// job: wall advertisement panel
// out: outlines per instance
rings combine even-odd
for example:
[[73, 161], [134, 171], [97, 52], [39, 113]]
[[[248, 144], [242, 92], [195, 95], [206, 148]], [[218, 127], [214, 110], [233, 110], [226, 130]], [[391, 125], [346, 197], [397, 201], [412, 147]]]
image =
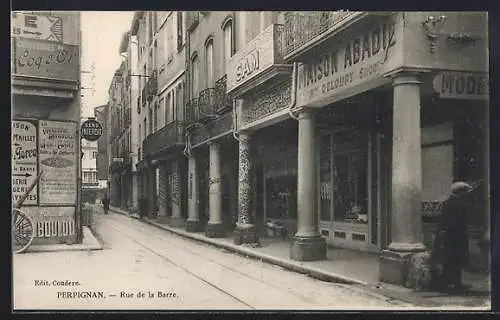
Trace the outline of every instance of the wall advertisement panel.
[[77, 143], [78, 136], [77, 132], [78, 126], [77, 122], [28, 119], [16, 119], [11, 121], [12, 125], [12, 132], [11, 136], [12, 152], [11, 160], [12, 166], [12, 198], [13, 204], [22, 197], [31, 183], [42, 173], [39, 183], [30, 193], [20, 209], [31, 217], [34, 223], [35, 239], [64, 242], [74, 242], [77, 233], [75, 217], [77, 201], [78, 156]]

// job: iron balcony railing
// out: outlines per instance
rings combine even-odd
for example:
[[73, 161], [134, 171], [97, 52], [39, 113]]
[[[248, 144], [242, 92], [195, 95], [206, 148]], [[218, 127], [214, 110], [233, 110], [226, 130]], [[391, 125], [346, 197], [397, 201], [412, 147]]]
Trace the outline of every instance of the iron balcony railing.
[[144, 87], [141, 91], [141, 98], [142, 106], [144, 107], [146, 104], [146, 92], [147, 94], [146, 90], [146, 87]]
[[182, 122], [178, 121], [174, 121], [167, 124], [162, 128], [146, 137], [142, 145], [144, 156], [151, 156], [159, 153], [165, 149], [176, 145], [180, 145], [184, 143], [183, 127]]
[[199, 96], [198, 103], [198, 117], [197, 122], [204, 122], [209, 120], [216, 116], [216, 112], [217, 100], [218, 95], [215, 88], [208, 88], [201, 91]]
[[217, 98], [215, 111], [219, 114], [222, 114], [232, 109], [232, 98], [227, 93], [227, 75], [225, 75], [216, 81], [215, 85], [217, 93]]
[[154, 70], [148, 79], [146, 86], [146, 94], [148, 101], [154, 100], [153, 99], [157, 92], [158, 88], [158, 83], [157, 74], [156, 70]]
[[283, 52], [285, 56], [289, 56], [301, 50], [315, 40], [331, 32], [337, 28], [340, 23], [360, 13], [358, 12], [353, 12], [341, 10], [342, 11], [290, 11], [285, 13], [284, 35], [285, 41]]
[[186, 21], [187, 31], [191, 32], [192, 31], [198, 26], [199, 22], [199, 12], [197, 11], [186, 11]]

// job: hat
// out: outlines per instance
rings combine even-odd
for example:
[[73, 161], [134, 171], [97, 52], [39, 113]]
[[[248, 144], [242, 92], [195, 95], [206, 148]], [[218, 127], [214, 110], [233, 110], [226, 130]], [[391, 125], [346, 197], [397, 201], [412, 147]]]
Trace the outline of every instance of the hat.
[[456, 182], [451, 185], [452, 193], [456, 194], [461, 193], [467, 193], [473, 190], [473, 187], [467, 183], [466, 182], [458, 181], [460, 182]]

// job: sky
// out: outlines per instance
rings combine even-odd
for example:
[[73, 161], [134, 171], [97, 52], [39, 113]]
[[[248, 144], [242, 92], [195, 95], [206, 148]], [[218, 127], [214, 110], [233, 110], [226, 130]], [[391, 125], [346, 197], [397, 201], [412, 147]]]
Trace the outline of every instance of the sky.
[[100, 105], [106, 104], [108, 100], [108, 91], [114, 71], [118, 68], [121, 62], [121, 58], [119, 54], [119, 47], [123, 33], [130, 29], [131, 24], [134, 12], [130, 11], [117, 12], [111, 11], [82, 11], [81, 16], [82, 42], [82, 50], [81, 71], [92, 71], [92, 64], [95, 65], [93, 78], [90, 74], [82, 73], [82, 87], [87, 88], [92, 88], [95, 90], [82, 89], [82, 100], [83, 116], [88, 117], [93, 116], [93, 108]]

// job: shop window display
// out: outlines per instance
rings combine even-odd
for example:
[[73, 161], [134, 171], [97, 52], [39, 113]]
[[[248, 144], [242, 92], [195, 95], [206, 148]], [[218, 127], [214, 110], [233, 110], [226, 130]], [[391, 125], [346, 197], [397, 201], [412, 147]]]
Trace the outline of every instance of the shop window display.
[[367, 159], [366, 152], [362, 151], [347, 152], [349, 153], [335, 155], [334, 160], [333, 178], [334, 188], [334, 221], [342, 222], [361, 223], [368, 223], [368, 214], [367, 173]]
[[319, 172], [320, 192], [320, 210], [321, 220], [351, 223], [368, 224], [368, 166], [367, 143], [366, 137], [362, 134], [350, 133], [323, 134], [320, 139]]

